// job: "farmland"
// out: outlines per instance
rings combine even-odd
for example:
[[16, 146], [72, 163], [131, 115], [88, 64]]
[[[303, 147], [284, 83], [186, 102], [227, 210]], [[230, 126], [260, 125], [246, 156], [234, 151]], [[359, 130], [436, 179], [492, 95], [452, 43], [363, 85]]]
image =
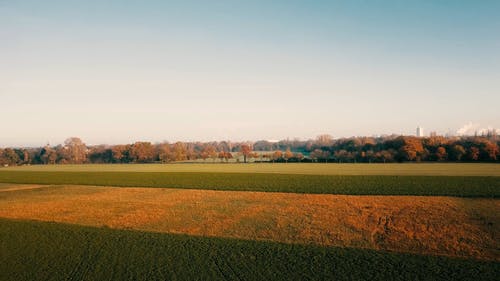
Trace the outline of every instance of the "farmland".
[[359, 249], [324, 247], [231, 239], [212, 238], [95, 228], [71, 225], [0, 219], [0, 280], [188, 280], [333, 280], [443, 280], [495, 280], [500, 272], [499, 263], [430, 256], [425, 256]]
[[472, 279], [493, 280], [499, 275], [500, 177], [496, 164], [442, 164], [361, 165], [318, 164], [185, 164], [151, 165], [65, 165], [0, 168], [0, 280], [125, 280], [235, 280], [323, 280], [327, 279], [402, 280], [468, 280]]
[[0, 194], [0, 217], [16, 219], [31, 219], [85, 225], [169, 233], [181, 233], [190, 235], [235, 238], [328, 246], [341, 246], [459, 257], [470, 257], [493, 260], [498, 259], [498, 244], [494, 237], [499, 231], [500, 216], [490, 210], [500, 209], [499, 200], [483, 199], [401, 196], [361, 196], [221, 191], [153, 188], [117, 188], [86, 186], [34, 186], [31, 190], [24, 185], [19, 188]]
[[500, 197], [500, 177], [482, 176], [467, 177], [461, 176], [350, 176], [254, 173], [208, 173], [184, 172], [170, 173], [148, 172], [67, 172], [15, 171], [0, 171], [0, 182], [9, 183], [32, 184], [64, 184], [139, 187], [162, 187], [221, 190], [279, 192], [331, 194], [372, 195], [430, 195], [472, 197]]
[[426, 176], [500, 176], [500, 164], [472, 163], [427, 163], [379, 164], [352, 164], [298, 163], [279, 164], [261, 163], [237, 164], [217, 164], [219, 163], [195, 164], [190, 163], [188, 164], [124, 164], [104, 165], [100, 164], [66, 165], [38, 165], [14, 167], [0, 168], [0, 171], [29, 171], [52, 172], [166, 172], [173, 173], [180, 172], [203, 173], [266, 173], [289, 174], [328, 175], [373, 175]]

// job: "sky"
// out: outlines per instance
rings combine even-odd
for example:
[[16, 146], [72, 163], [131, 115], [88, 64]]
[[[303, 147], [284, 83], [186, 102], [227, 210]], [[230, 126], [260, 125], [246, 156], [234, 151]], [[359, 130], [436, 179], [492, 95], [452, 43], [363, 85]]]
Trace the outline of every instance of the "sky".
[[308, 139], [324, 133], [337, 137], [389, 134], [414, 134], [416, 126], [421, 125], [426, 132], [435, 131], [442, 133], [500, 127], [500, 1], [419, 0], [411, 1], [300, 1], [296, 0], [210, 1], [108, 1], [100, 0], [30, 1], [0, 0], [0, 146], [36, 146], [62, 143], [67, 137], [78, 136], [89, 144], [113, 144], [140, 141], [190, 141], [279, 139], [292, 138]]

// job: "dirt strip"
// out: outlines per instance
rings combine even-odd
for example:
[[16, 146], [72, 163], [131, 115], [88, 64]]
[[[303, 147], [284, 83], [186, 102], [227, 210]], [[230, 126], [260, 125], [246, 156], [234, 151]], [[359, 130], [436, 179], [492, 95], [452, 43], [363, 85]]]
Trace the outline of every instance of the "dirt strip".
[[43, 187], [47, 185], [29, 185], [21, 184], [17, 184], [15, 185], [4, 185], [0, 186], [0, 192], [4, 192], [21, 190], [34, 189], [42, 188]]
[[[367, 248], [402, 252], [460, 257], [500, 261], [500, 200], [494, 199], [410, 196], [364, 196], [247, 192], [151, 188], [125, 188], [82, 186], [35, 186], [31, 190], [26, 187], [0, 193], [0, 217], [69, 223], [93, 226], [206, 236], [228, 237], [296, 243]], [[4, 186], [2, 190], [10, 189]]]

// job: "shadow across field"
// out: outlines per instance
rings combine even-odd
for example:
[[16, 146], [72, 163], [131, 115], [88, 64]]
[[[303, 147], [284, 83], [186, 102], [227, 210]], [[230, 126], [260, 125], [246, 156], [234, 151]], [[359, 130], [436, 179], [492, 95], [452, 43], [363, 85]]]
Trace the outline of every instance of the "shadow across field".
[[406, 254], [400, 254], [371, 250], [295, 245], [232, 239], [193, 237], [184, 235], [160, 234], [134, 231], [116, 230], [62, 224], [0, 219], [0, 280], [151, 280], [495, 280], [500, 274], [500, 263]]
[[242, 173], [189, 173], [127, 172], [44, 172], [22, 171], [0, 171], [0, 182], [9, 183], [36, 184], [63, 184], [138, 187], [158, 187], [199, 189], [246, 191], [282, 192], [295, 193], [337, 194], [362, 195], [402, 195], [476, 197], [488, 197], [495, 198], [500, 197], [500, 177], [484, 176], [344, 176], [322, 175], [276, 174]]

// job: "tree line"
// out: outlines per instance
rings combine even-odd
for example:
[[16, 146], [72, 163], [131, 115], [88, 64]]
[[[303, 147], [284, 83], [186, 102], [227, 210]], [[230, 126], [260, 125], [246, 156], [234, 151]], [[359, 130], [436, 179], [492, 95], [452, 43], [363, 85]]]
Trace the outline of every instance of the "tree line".
[[304, 141], [296, 139], [273, 142], [264, 140], [255, 142], [232, 142], [228, 141], [210, 142], [183, 142], [167, 143], [136, 142], [132, 144], [114, 145], [98, 145], [88, 146], [79, 138], [75, 137], [69, 138], [62, 144], [54, 146], [47, 145], [43, 147], [31, 148], [8, 148], [0, 149], [0, 166], [38, 164], [72, 164], [95, 163], [166, 163], [184, 161], [225, 162], [233, 161], [242, 162], [305, 162], [376, 163], [434, 161], [467, 162], [500, 162], [500, 141], [496, 134], [482, 136], [448, 137], [434, 135], [429, 137], [399, 136], [395, 135], [380, 137], [356, 137], [335, 139], [329, 135], [321, 135], [314, 139]]

